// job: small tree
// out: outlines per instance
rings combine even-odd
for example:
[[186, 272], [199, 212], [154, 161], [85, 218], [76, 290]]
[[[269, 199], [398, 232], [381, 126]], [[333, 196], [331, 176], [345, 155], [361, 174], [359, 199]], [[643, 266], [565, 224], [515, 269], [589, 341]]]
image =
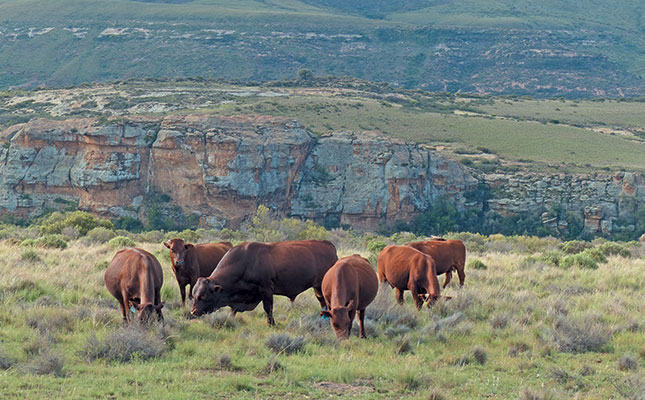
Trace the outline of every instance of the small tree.
[[313, 79], [314, 75], [312, 70], [307, 68], [302, 68], [298, 70], [298, 80], [303, 81], [309, 81]]

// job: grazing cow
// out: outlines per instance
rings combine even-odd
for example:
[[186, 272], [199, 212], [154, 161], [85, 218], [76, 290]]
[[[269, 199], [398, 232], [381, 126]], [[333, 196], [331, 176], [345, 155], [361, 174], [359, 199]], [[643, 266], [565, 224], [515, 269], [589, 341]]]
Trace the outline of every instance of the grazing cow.
[[302, 240], [267, 243], [253, 242], [246, 242], [232, 248], [220, 262], [218, 266], [208, 278], [199, 278], [193, 290], [194, 303], [190, 314], [197, 316], [214, 311], [222, 307], [230, 306], [233, 312], [251, 311], [262, 301], [269, 325], [276, 325], [273, 316], [273, 295], [283, 295], [294, 301], [297, 295], [311, 287], [322, 307], [325, 308], [325, 301], [321, 289], [323, 276], [337, 260], [336, 248], [330, 241]]
[[443, 288], [445, 289], [452, 277], [452, 272], [456, 271], [459, 277], [461, 287], [463, 287], [465, 279], [464, 266], [465, 268], [466, 250], [462, 240], [448, 240], [441, 238], [434, 238], [431, 240], [407, 243], [406, 245], [414, 248], [434, 258], [437, 275], [446, 274]]
[[189, 243], [185, 243], [182, 239], [173, 239], [168, 242], [163, 243], [170, 251], [170, 256], [172, 264], [172, 268], [177, 280], [180, 291], [182, 308], [185, 304], [186, 290], [186, 286], [190, 284], [189, 291], [189, 299], [192, 300], [192, 290], [196, 283], [199, 277], [206, 277], [210, 275], [227, 251], [233, 247], [230, 242], [207, 243], [194, 245]]
[[354, 318], [358, 311], [360, 330], [359, 337], [365, 338], [364, 319], [366, 307], [374, 300], [378, 291], [378, 280], [375, 272], [368, 260], [356, 254], [339, 260], [326, 273], [322, 282], [322, 290], [328, 310], [321, 311], [321, 316], [330, 318], [332, 327], [339, 339], [349, 338]]
[[415, 305], [419, 310], [422, 306], [424, 301], [428, 300], [428, 308], [440, 295], [440, 288], [436, 274], [435, 263], [431, 256], [425, 254], [411, 247], [391, 245], [386, 247], [379, 253], [377, 263], [378, 276], [380, 283], [388, 282], [390, 286], [395, 288], [397, 301], [401, 304], [404, 304], [403, 295], [405, 290], [410, 290], [412, 294]]
[[163, 316], [161, 310], [164, 304], [161, 300], [160, 293], [163, 282], [163, 272], [160, 264], [154, 256], [145, 250], [137, 248], [125, 248], [117, 253], [108, 266], [104, 278], [107, 289], [118, 301], [121, 308], [124, 323], [128, 322], [128, 312], [138, 310], [139, 321], [146, 322], [151, 319], [153, 311], [156, 312], [158, 320], [163, 321]]

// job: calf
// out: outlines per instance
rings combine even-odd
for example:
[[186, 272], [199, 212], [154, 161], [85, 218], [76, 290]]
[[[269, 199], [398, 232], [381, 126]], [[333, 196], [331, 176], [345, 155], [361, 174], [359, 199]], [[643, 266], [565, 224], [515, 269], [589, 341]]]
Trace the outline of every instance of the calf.
[[193, 245], [194, 244], [186, 243], [181, 239], [173, 239], [168, 242], [163, 243], [170, 251], [170, 255], [173, 271], [176, 277], [179, 287], [182, 307], [185, 306], [186, 286], [190, 284], [189, 291], [189, 299], [193, 299], [192, 290], [199, 277], [206, 277], [211, 274], [225, 254], [229, 250], [233, 247], [231, 243], [227, 242], [210, 243]]
[[324, 275], [337, 260], [336, 249], [330, 241], [302, 240], [267, 243], [255, 242], [246, 242], [232, 248], [222, 259], [218, 266], [208, 278], [199, 278], [193, 290], [194, 301], [190, 314], [197, 316], [214, 311], [222, 307], [229, 306], [235, 312], [252, 310], [262, 301], [269, 325], [276, 325], [273, 316], [273, 295], [283, 295], [294, 301], [297, 295], [312, 287], [321, 307], [325, 308], [325, 300], [322, 295], [321, 286]]
[[139, 321], [146, 322], [152, 318], [152, 313], [156, 312], [158, 320], [163, 321], [163, 316], [161, 310], [164, 304], [161, 300], [160, 293], [163, 282], [163, 272], [160, 264], [154, 256], [145, 250], [137, 248], [125, 248], [117, 253], [109, 264], [104, 276], [105, 285], [110, 293], [119, 301], [124, 323], [128, 322], [128, 312], [138, 310]]
[[428, 300], [428, 308], [440, 295], [440, 287], [437, 279], [435, 265], [433, 258], [411, 247], [391, 245], [386, 247], [379, 253], [377, 264], [378, 278], [381, 283], [388, 282], [390, 286], [395, 288], [397, 301], [401, 304], [404, 304], [403, 295], [405, 290], [410, 290], [412, 294], [415, 305], [419, 310], [422, 306], [424, 301]]
[[461, 287], [463, 287], [465, 279], [465, 274], [464, 270], [465, 266], [466, 252], [465, 246], [461, 240], [448, 240], [441, 238], [433, 238], [430, 240], [407, 243], [406, 245], [414, 248], [434, 258], [437, 275], [446, 274], [443, 288], [445, 289], [452, 277], [452, 272], [456, 271], [459, 277]]
[[378, 289], [378, 282], [376, 274], [369, 261], [359, 255], [355, 254], [338, 260], [326, 273], [322, 282], [322, 291], [328, 310], [321, 311], [321, 316], [330, 318], [332, 327], [339, 339], [349, 338], [355, 315], [358, 311], [358, 316], [360, 328], [359, 337], [366, 338], [364, 325], [365, 308], [375, 299]]

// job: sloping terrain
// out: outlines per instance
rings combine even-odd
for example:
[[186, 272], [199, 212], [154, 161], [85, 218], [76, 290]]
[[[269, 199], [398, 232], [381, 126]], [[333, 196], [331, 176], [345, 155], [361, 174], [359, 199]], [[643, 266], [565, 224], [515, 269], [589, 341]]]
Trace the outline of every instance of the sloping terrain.
[[0, 6], [0, 87], [56, 86], [137, 77], [204, 77], [263, 81], [294, 77], [300, 68], [310, 68], [318, 75], [343, 75], [438, 91], [532, 95], [542, 97], [615, 97], [644, 95], [645, 48], [642, 19], [642, 3], [627, 0], [606, 4], [588, 0], [574, 3], [525, 1], [521, 4], [509, 1], [425, 1], [421, 0], [362, 2], [276, 0], [272, 1], [250, 1], [212, 0], [190, 1], [63, 0], [44, 3], [32, 0], [9, 0]]

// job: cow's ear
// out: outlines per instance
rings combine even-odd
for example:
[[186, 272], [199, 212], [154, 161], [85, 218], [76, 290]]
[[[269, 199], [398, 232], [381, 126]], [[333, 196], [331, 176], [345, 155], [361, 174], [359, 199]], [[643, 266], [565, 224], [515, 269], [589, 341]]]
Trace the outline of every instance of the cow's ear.
[[222, 290], [222, 286], [220, 285], [214, 285], [213, 287], [213, 291], [217, 293], [221, 292]]
[[330, 311], [326, 310], [322, 310], [320, 313], [320, 316], [324, 318], [331, 318], [332, 315]]
[[195, 246], [192, 244], [185, 244], [185, 250], [189, 250], [187, 249], [191, 248]]
[[351, 299], [346, 305], [346, 307], [350, 310], [355, 308], [355, 303], [353, 299]]
[[160, 302], [158, 305], [154, 306], [157, 311], [161, 310], [164, 306], [165, 302]]
[[163, 245], [168, 248], [170, 249], [171, 246], [170, 245], [168, 242], [163, 242]]

